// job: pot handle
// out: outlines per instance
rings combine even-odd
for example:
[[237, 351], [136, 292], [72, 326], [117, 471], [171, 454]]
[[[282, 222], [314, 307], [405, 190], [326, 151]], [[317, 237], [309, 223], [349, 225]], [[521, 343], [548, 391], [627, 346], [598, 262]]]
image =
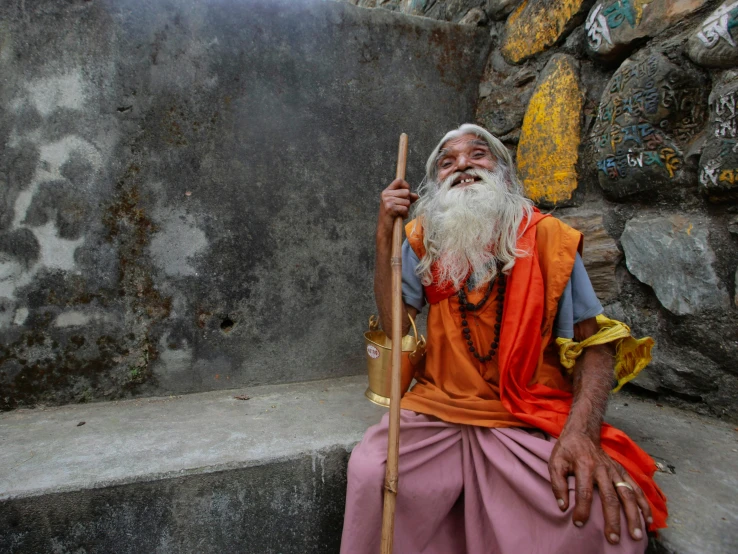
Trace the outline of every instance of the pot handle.
[[[412, 354], [415, 354], [419, 348], [423, 349], [426, 345], [426, 340], [424, 336], [418, 334], [417, 328], [413, 317], [407, 314], [413, 329], [414, 336], [416, 340], [416, 347]], [[379, 321], [377, 316], [371, 315], [369, 319], [369, 331], [375, 331], [379, 330]]]
[[416, 348], [412, 353], [413, 355], [417, 352], [419, 348], [424, 348], [426, 344], [426, 340], [424, 336], [420, 335], [419, 337], [415, 322], [412, 316], [408, 313], [408, 317], [412, 326], [413, 331], [416, 341]]
[[371, 315], [369, 319], [369, 330], [373, 332], [379, 330], [379, 321], [377, 316], [373, 315]]

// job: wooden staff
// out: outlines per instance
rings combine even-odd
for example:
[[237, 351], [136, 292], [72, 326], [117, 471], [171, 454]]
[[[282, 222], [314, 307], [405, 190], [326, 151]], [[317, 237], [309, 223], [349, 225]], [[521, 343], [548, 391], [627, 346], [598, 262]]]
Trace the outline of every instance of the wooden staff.
[[[403, 313], [402, 298], [402, 259], [401, 255], [402, 239], [402, 217], [398, 217], [394, 220], [391, 255], [392, 277], [392, 359], [388, 448], [384, 489], [384, 499], [381, 544], [381, 554], [392, 554], [393, 548], [394, 521], [398, 481], [399, 430], [401, 390], [401, 369]], [[408, 135], [402, 132], [399, 142], [396, 179], [404, 179], [406, 171]]]

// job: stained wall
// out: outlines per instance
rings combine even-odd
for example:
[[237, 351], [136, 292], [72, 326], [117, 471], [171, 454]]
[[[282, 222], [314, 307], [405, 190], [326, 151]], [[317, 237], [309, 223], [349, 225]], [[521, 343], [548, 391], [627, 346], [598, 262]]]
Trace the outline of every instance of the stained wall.
[[490, 43], [489, 31], [320, 0], [183, 2], [128, 0], [11, 2], [0, 4], [0, 326], [0, 407], [107, 399], [136, 394], [172, 394], [258, 384], [309, 380], [362, 372], [364, 366], [361, 334], [372, 311], [373, 236], [379, 192], [393, 178], [398, 134], [410, 133], [409, 179], [418, 183], [425, 155], [446, 130], [474, 117], [479, 81]]

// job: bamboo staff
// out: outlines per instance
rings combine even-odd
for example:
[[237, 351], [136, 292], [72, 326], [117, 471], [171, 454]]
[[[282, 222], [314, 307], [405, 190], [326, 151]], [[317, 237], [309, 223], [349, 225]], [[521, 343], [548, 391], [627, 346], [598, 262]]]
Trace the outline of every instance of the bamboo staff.
[[[402, 233], [402, 217], [396, 217], [393, 227], [391, 255], [392, 277], [392, 360], [388, 446], [386, 469], [381, 543], [381, 554], [392, 554], [393, 548], [394, 522], [398, 480], [399, 428], [401, 389], [402, 319], [403, 308], [402, 303], [402, 259], [401, 255]], [[400, 137], [396, 173], [396, 179], [404, 179], [406, 170], [408, 139], [407, 134], [402, 133]]]

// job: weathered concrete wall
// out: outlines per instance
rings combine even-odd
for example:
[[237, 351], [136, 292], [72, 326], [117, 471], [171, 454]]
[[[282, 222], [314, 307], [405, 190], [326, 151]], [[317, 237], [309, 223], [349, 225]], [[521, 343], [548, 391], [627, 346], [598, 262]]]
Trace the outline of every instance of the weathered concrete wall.
[[445, 130], [473, 118], [478, 83], [489, 45], [489, 31], [319, 0], [184, 2], [131, 0], [12, 2], [0, 5], [0, 344], [0, 407], [109, 398], [135, 393], [183, 392], [353, 374], [364, 370], [360, 336], [372, 311], [373, 232], [379, 191], [393, 178], [397, 139], [401, 131], [410, 133], [409, 181], [418, 182], [424, 157]]
[[[47, 552], [128, 553], [154, 552], [168, 554], [189, 552], [208, 553], [235, 552], [269, 554], [338, 552], [343, 521], [348, 453], [345, 449], [338, 448], [261, 466], [102, 488], [0, 501], [0, 552], [26, 554]], [[316, 456], [320, 457], [320, 477], [316, 478], [314, 468]]]
[[607, 313], [628, 323], [636, 333], [656, 338], [654, 363], [632, 385], [690, 407], [735, 419], [738, 406], [738, 335], [735, 323], [738, 267], [738, 112], [738, 1], [729, 0], [347, 0], [353, 3], [488, 28], [495, 41], [480, 87], [477, 121], [498, 135], [516, 155], [527, 193], [544, 209], [555, 208], [555, 214], [585, 232], [585, 261]]

